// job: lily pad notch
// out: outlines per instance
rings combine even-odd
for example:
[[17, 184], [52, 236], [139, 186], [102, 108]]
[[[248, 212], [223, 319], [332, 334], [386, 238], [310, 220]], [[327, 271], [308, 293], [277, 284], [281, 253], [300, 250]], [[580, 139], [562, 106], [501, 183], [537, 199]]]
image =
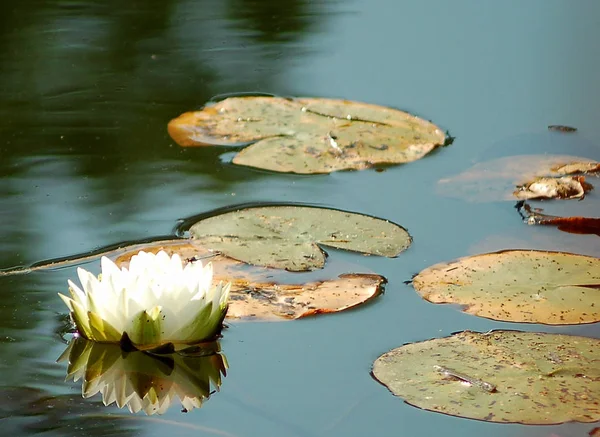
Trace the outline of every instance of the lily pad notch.
[[294, 271], [309, 271], [323, 268], [327, 255], [321, 246], [329, 247], [378, 256], [395, 257], [410, 246], [412, 239], [406, 229], [395, 223], [375, 217], [346, 211], [310, 206], [281, 205], [249, 207], [202, 219], [190, 227], [189, 232], [194, 242], [235, 259], [250, 264]]
[[317, 98], [292, 98], [261, 96], [230, 97], [216, 103], [205, 106], [202, 110], [185, 113], [170, 121], [168, 128], [170, 136], [181, 146], [250, 145], [238, 153], [233, 160], [234, 164], [258, 168], [278, 172], [305, 174], [329, 173], [333, 171], [370, 168], [376, 165], [406, 163], [420, 159], [438, 147], [451, 144], [453, 138], [446, 135], [442, 129], [430, 122], [403, 111], [383, 106], [337, 99]]

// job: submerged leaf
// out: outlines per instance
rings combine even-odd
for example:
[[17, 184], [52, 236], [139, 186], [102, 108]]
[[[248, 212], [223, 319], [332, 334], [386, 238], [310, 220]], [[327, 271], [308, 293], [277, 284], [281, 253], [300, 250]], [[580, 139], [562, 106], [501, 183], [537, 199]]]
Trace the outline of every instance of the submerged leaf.
[[300, 206], [267, 206], [243, 209], [226, 213], [201, 220], [190, 228], [190, 233], [196, 242], [238, 260], [251, 264], [295, 271], [305, 271], [323, 268], [326, 255], [318, 245], [381, 256], [394, 257], [410, 246], [411, 238], [407, 231], [397, 224], [370, 216], [338, 210]]
[[448, 197], [461, 198], [474, 202], [485, 202], [503, 200], [515, 200], [514, 188], [530, 184], [534, 179], [542, 177], [553, 177], [566, 175], [564, 167], [570, 163], [577, 162], [591, 162], [588, 158], [564, 155], [519, 155], [500, 158], [476, 164], [469, 169], [455, 176], [439, 180], [437, 186], [437, 192]]
[[149, 252], [165, 251], [170, 255], [177, 253], [188, 262], [210, 259], [214, 270], [214, 281], [226, 281], [231, 282], [229, 305], [227, 319], [270, 320], [274, 321], [296, 319], [317, 314], [337, 312], [354, 307], [372, 299], [380, 294], [386, 281], [383, 276], [372, 274], [343, 274], [331, 279], [309, 280], [301, 282], [303, 275], [248, 265], [230, 258], [214, 253], [193, 241], [175, 240], [171, 242], [164, 241], [152, 246], [136, 246], [116, 259], [117, 266], [126, 266], [130, 258], [141, 248]]
[[405, 345], [384, 354], [373, 363], [373, 375], [395, 395], [401, 397], [409, 404], [427, 410], [456, 416], [493, 422], [533, 424], [556, 424], [569, 421], [592, 422], [600, 419], [600, 339], [564, 335], [510, 331], [495, 331], [483, 334], [467, 331], [449, 337]]
[[600, 258], [568, 253], [527, 250], [508, 250], [462, 258], [448, 263], [442, 263], [429, 267], [418, 274], [413, 280], [414, 289], [425, 299], [434, 303], [456, 303], [464, 306], [463, 310], [467, 313], [496, 320], [530, 323], [557, 324], [580, 324], [600, 321]]
[[280, 172], [303, 173], [328, 173], [339, 170], [368, 168], [378, 164], [407, 163], [421, 158], [445, 142], [446, 136], [440, 128], [429, 122], [407, 113], [394, 109], [370, 104], [332, 99], [300, 98], [294, 99], [275, 97], [232, 97], [206, 107], [201, 111], [185, 113], [170, 122], [168, 128], [170, 136], [181, 146], [224, 145], [238, 145], [246, 143], [254, 143], [240, 152], [232, 161], [237, 164]]

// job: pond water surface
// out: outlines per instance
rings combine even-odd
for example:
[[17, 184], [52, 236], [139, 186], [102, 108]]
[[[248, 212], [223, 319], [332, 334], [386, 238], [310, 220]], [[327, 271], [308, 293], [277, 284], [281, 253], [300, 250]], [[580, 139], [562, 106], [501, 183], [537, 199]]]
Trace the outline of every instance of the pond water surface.
[[[394, 347], [463, 330], [518, 329], [600, 337], [600, 325], [557, 327], [501, 323], [466, 315], [454, 307], [427, 304], [404, 281], [431, 264], [467, 255], [509, 248], [555, 249], [600, 256], [600, 244], [596, 235], [575, 235], [521, 224], [511, 202], [472, 203], [435, 194], [436, 180], [461, 172], [477, 162], [512, 154], [558, 152], [600, 159], [600, 88], [599, 81], [600, 2], [537, 0], [522, 2], [356, 0], [352, 1], [261, 0], [66, 1], [5, 0], [0, 3], [0, 195], [0, 267], [10, 267], [93, 250], [114, 243], [170, 234], [178, 219], [238, 203], [265, 201], [304, 202], [367, 213], [403, 224], [415, 238], [411, 248], [394, 260], [330, 251], [330, 261], [385, 275], [389, 282], [384, 296], [357, 310], [290, 323], [232, 323], [221, 343], [231, 367], [221, 389], [201, 409], [183, 414], [176, 405], [163, 416], [132, 415], [113, 406], [104, 407], [99, 397], [82, 400], [80, 383], [64, 382], [66, 364], [55, 362], [65, 347], [59, 335], [66, 309], [55, 293], [66, 291], [66, 279], [75, 277], [75, 267], [0, 278], [0, 407], [3, 435], [100, 435], [341, 436], [583, 436], [597, 424], [569, 424], [554, 426], [495, 425], [432, 413], [409, 407], [370, 377], [372, 360]], [[384, 169], [313, 176], [281, 175], [230, 165], [231, 152], [220, 148], [179, 148], [165, 131], [169, 119], [199, 106], [216, 94], [256, 90], [281, 95], [338, 97], [398, 107], [434, 121], [456, 137], [454, 144], [412, 164]], [[549, 124], [575, 125], [579, 132], [569, 135], [546, 131]], [[586, 209], [599, 216], [598, 192], [591, 192]], [[97, 272], [97, 261], [86, 266]]]

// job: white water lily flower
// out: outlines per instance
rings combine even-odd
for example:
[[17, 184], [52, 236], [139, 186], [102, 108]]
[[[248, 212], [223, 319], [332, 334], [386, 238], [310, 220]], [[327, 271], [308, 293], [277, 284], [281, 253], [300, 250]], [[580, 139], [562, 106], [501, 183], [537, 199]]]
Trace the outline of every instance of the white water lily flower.
[[192, 344], [211, 339], [218, 333], [226, 313], [231, 283], [212, 285], [212, 263], [205, 266], [199, 261], [187, 263], [184, 268], [181, 258], [175, 253], [171, 258], [164, 250], [155, 254], [141, 251], [132, 257], [128, 268], [120, 268], [108, 258], [102, 256], [101, 263], [102, 274], [97, 277], [82, 268], [77, 269], [83, 290], [72, 282], [68, 281], [71, 298], [59, 294], [71, 312], [72, 319], [83, 337], [98, 342], [120, 342], [125, 336], [138, 348], [156, 347], [167, 344]]

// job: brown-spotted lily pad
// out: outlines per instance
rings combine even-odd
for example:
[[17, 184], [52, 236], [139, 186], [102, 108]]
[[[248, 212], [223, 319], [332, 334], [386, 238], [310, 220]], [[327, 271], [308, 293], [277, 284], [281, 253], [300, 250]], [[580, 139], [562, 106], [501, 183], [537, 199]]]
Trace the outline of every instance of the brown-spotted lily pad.
[[119, 266], [127, 266], [130, 259], [141, 250], [152, 252], [165, 251], [170, 255], [176, 253], [189, 262], [212, 262], [214, 274], [213, 280], [232, 282], [227, 319], [269, 320], [273, 321], [295, 319], [322, 313], [338, 312], [361, 304], [379, 295], [386, 281], [384, 277], [374, 274], [341, 274], [337, 278], [318, 280], [311, 279], [305, 283], [297, 283], [302, 278], [297, 274], [281, 271], [276, 276], [277, 280], [273, 280], [274, 271], [268, 268], [252, 266], [213, 252], [193, 241], [176, 240], [152, 245], [138, 245], [119, 255], [115, 261]]
[[582, 199], [587, 191], [591, 190], [592, 186], [585, 182], [585, 178], [581, 176], [566, 176], [558, 178], [544, 177], [537, 177], [532, 181], [517, 187], [513, 194], [517, 199], [525, 200], [530, 199]]
[[514, 193], [517, 187], [531, 184], [536, 178], [565, 176], [565, 170], [574, 170], [567, 167], [570, 163], [583, 162], [592, 162], [587, 158], [564, 155], [519, 155], [495, 159], [480, 163], [461, 173], [452, 177], [439, 180], [437, 186], [437, 193], [450, 197], [459, 198], [474, 202], [484, 202], [504, 200], [512, 201], [517, 199]]
[[288, 205], [256, 207], [237, 210], [214, 216], [199, 221], [190, 228], [190, 234], [197, 243], [246, 263], [294, 271], [305, 271], [319, 269], [324, 266], [326, 255], [319, 245], [379, 256], [394, 257], [410, 246], [411, 238], [407, 231], [399, 225], [378, 218], [350, 212], [314, 207]]
[[343, 274], [335, 279], [309, 282], [304, 284], [286, 284], [256, 283], [237, 291], [232, 289], [227, 319], [249, 319], [274, 320], [297, 319], [318, 314], [332, 313], [342, 311], [364, 303], [379, 295], [386, 281], [381, 275], [362, 273], [360, 274]]
[[327, 173], [339, 170], [369, 168], [379, 164], [392, 164], [405, 163], [420, 159], [437, 147], [445, 144], [446, 137], [443, 131], [432, 123], [402, 111], [386, 107], [344, 100], [309, 98], [292, 98], [253, 96], [249, 97], [231, 97], [197, 111], [185, 113], [171, 121], [168, 126], [169, 135], [182, 146], [229, 145], [251, 144], [236, 155], [232, 163], [274, 171], [306, 174]]
[[477, 316], [504, 321], [551, 324], [555, 325], [600, 322], [600, 258], [568, 253], [527, 250], [508, 250], [461, 258], [457, 260], [428, 267], [413, 278], [413, 286], [422, 297], [433, 303], [455, 303], [463, 306], [463, 311]]
[[466, 331], [449, 337], [405, 345], [384, 354], [374, 362], [372, 374], [395, 395], [402, 398], [411, 405], [427, 410], [462, 417], [492, 422], [534, 424], [557, 424], [570, 421], [590, 423], [600, 419], [600, 339], [554, 334], [507, 331], [495, 331], [484, 334]]

